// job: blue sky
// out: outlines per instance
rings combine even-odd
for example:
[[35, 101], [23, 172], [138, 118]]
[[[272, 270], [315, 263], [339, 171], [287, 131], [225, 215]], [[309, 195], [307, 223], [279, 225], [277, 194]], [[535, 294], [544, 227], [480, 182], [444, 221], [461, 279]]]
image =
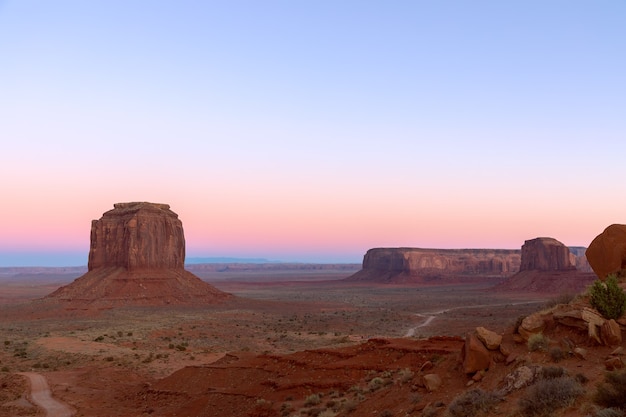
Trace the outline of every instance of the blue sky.
[[184, 223], [189, 256], [237, 256], [306, 261], [359, 261], [368, 248], [382, 246], [519, 248], [525, 239], [548, 235], [571, 245], [585, 246], [609, 224], [623, 222], [626, 202], [621, 183], [626, 127], [626, 3], [619, 1], [390, 1], [176, 1], [0, 1], [0, 136], [4, 147], [0, 159], [0, 193], [6, 197], [0, 209], [0, 265], [64, 262], [87, 258], [90, 222], [121, 201], [168, 202]]

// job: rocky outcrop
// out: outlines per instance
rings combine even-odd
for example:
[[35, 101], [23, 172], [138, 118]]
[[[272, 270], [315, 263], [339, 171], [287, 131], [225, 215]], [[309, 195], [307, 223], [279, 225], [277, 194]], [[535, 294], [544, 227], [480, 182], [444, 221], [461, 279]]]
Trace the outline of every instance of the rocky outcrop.
[[417, 280], [423, 278], [455, 275], [460, 276], [472, 276], [479, 275], [502, 276], [513, 274], [519, 270], [521, 255], [519, 250], [489, 249], [432, 249], [410, 248], [375, 248], [367, 251], [364, 257], [362, 270], [346, 279], [350, 281], [392, 282], [405, 282]]
[[553, 238], [541, 237], [529, 240], [526, 240], [521, 250], [521, 260], [520, 271], [532, 270], [543, 271], [553, 271], [576, 270], [575, 265], [572, 261], [570, 250], [565, 245]]
[[595, 278], [592, 273], [578, 271], [576, 267], [577, 262], [585, 266], [586, 260], [570, 252], [569, 248], [557, 240], [552, 238], [541, 237], [525, 241], [522, 247], [520, 271], [494, 287], [494, 291], [511, 292], [537, 292], [545, 294], [573, 294], [583, 291]]
[[185, 256], [185, 242], [182, 224], [177, 214], [170, 210], [170, 205], [142, 202], [117, 203], [112, 210], [105, 212], [99, 220], [93, 220], [91, 227], [91, 243], [88, 264], [88, 270], [92, 270], [105, 267], [122, 267], [130, 271], [143, 268], [172, 269], [183, 269]]
[[104, 213], [101, 219], [92, 221], [88, 272], [70, 284], [60, 288], [45, 298], [64, 301], [74, 308], [90, 307], [103, 308], [132, 305], [206, 304], [226, 299], [232, 296], [220, 291], [184, 269], [185, 245], [182, 223], [168, 205], [143, 202], [114, 204], [114, 209]]
[[592, 269], [600, 279], [605, 279], [607, 275], [618, 272], [626, 268], [626, 225], [614, 224], [607, 227], [601, 234], [594, 238], [586, 251], [586, 257]]

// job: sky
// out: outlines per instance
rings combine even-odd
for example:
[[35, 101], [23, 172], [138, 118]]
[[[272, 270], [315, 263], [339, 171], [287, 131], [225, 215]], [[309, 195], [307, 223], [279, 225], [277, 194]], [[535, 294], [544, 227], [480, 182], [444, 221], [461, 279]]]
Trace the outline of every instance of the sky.
[[620, 0], [421, 1], [316, 0], [136, 1], [0, 0], [0, 266], [70, 266], [87, 264], [91, 223], [118, 202], [143, 201], [169, 204], [183, 222], [188, 257], [250, 257], [303, 262], [359, 262], [370, 247], [469, 248], [520, 248], [525, 240], [547, 235], [569, 246], [586, 246], [611, 223], [626, 223], [626, 3]]

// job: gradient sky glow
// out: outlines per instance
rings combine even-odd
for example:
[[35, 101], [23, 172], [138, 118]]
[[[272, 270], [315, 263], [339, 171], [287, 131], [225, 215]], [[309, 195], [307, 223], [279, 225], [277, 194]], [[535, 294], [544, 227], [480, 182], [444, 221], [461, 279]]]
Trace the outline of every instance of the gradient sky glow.
[[99, 218], [117, 202], [142, 201], [168, 203], [184, 223], [188, 256], [262, 257], [288, 261], [360, 261], [367, 248], [385, 246], [460, 248], [519, 248], [526, 239], [549, 235], [571, 246], [585, 246], [609, 224], [626, 222], [626, 2], [616, 0], [494, 1], [286, 1], [130, 1], [0, 1], [0, 266], [86, 264], [91, 220]]

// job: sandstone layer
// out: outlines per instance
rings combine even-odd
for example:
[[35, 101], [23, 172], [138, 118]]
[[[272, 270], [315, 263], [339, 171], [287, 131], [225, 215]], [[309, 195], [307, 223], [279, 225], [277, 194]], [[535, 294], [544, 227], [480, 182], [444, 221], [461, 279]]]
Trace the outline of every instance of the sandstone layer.
[[605, 279], [607, 275], [618, 272], [626, 268], [626, 225], [614, 224], [609, 226], [599, 235], [593, 240], [586, 251], [586, 256], [591, 267], [600, 279]]
[[212, 303], [229, 298], [232, 295], [220, 291], [184, 269], [185, 251], [185, 243], [182, 223], [168, 205], [143, 202], [114, 204], [114, 209], [104, 213], [101, 219], [92, 221], [88, 272], [71, 283], [56, 290], [46, 298], [64, 301], [77, 308], [84, 306], [103, 308], [132, 305], [203, 304]]
[[541, 237], [525, 241], [521, 251], [521, 264], [519, 272], [493, 288], [498, 291], [525, 292], [534, 292], [552, 294], [558, 293], [565, 294], [575, 294], [584, 290], [594, 279], [593, 274], [577, 270], [576, 264], [586, 265], [586, 261], [571, 253], [568, 247], [555, 239], [547, 237]]
[[363, 259], [362, 270], [346, 279], [352, 281], [389, 282], [397, 283], [406, 282], [417, 282], [444, 276], [505, 276], [513, 274], [519, 270], [521, 259], [521, 254], [519, 250], [492, 249], [432, 249], [410, 248], [375, 248], [367, 251]]

